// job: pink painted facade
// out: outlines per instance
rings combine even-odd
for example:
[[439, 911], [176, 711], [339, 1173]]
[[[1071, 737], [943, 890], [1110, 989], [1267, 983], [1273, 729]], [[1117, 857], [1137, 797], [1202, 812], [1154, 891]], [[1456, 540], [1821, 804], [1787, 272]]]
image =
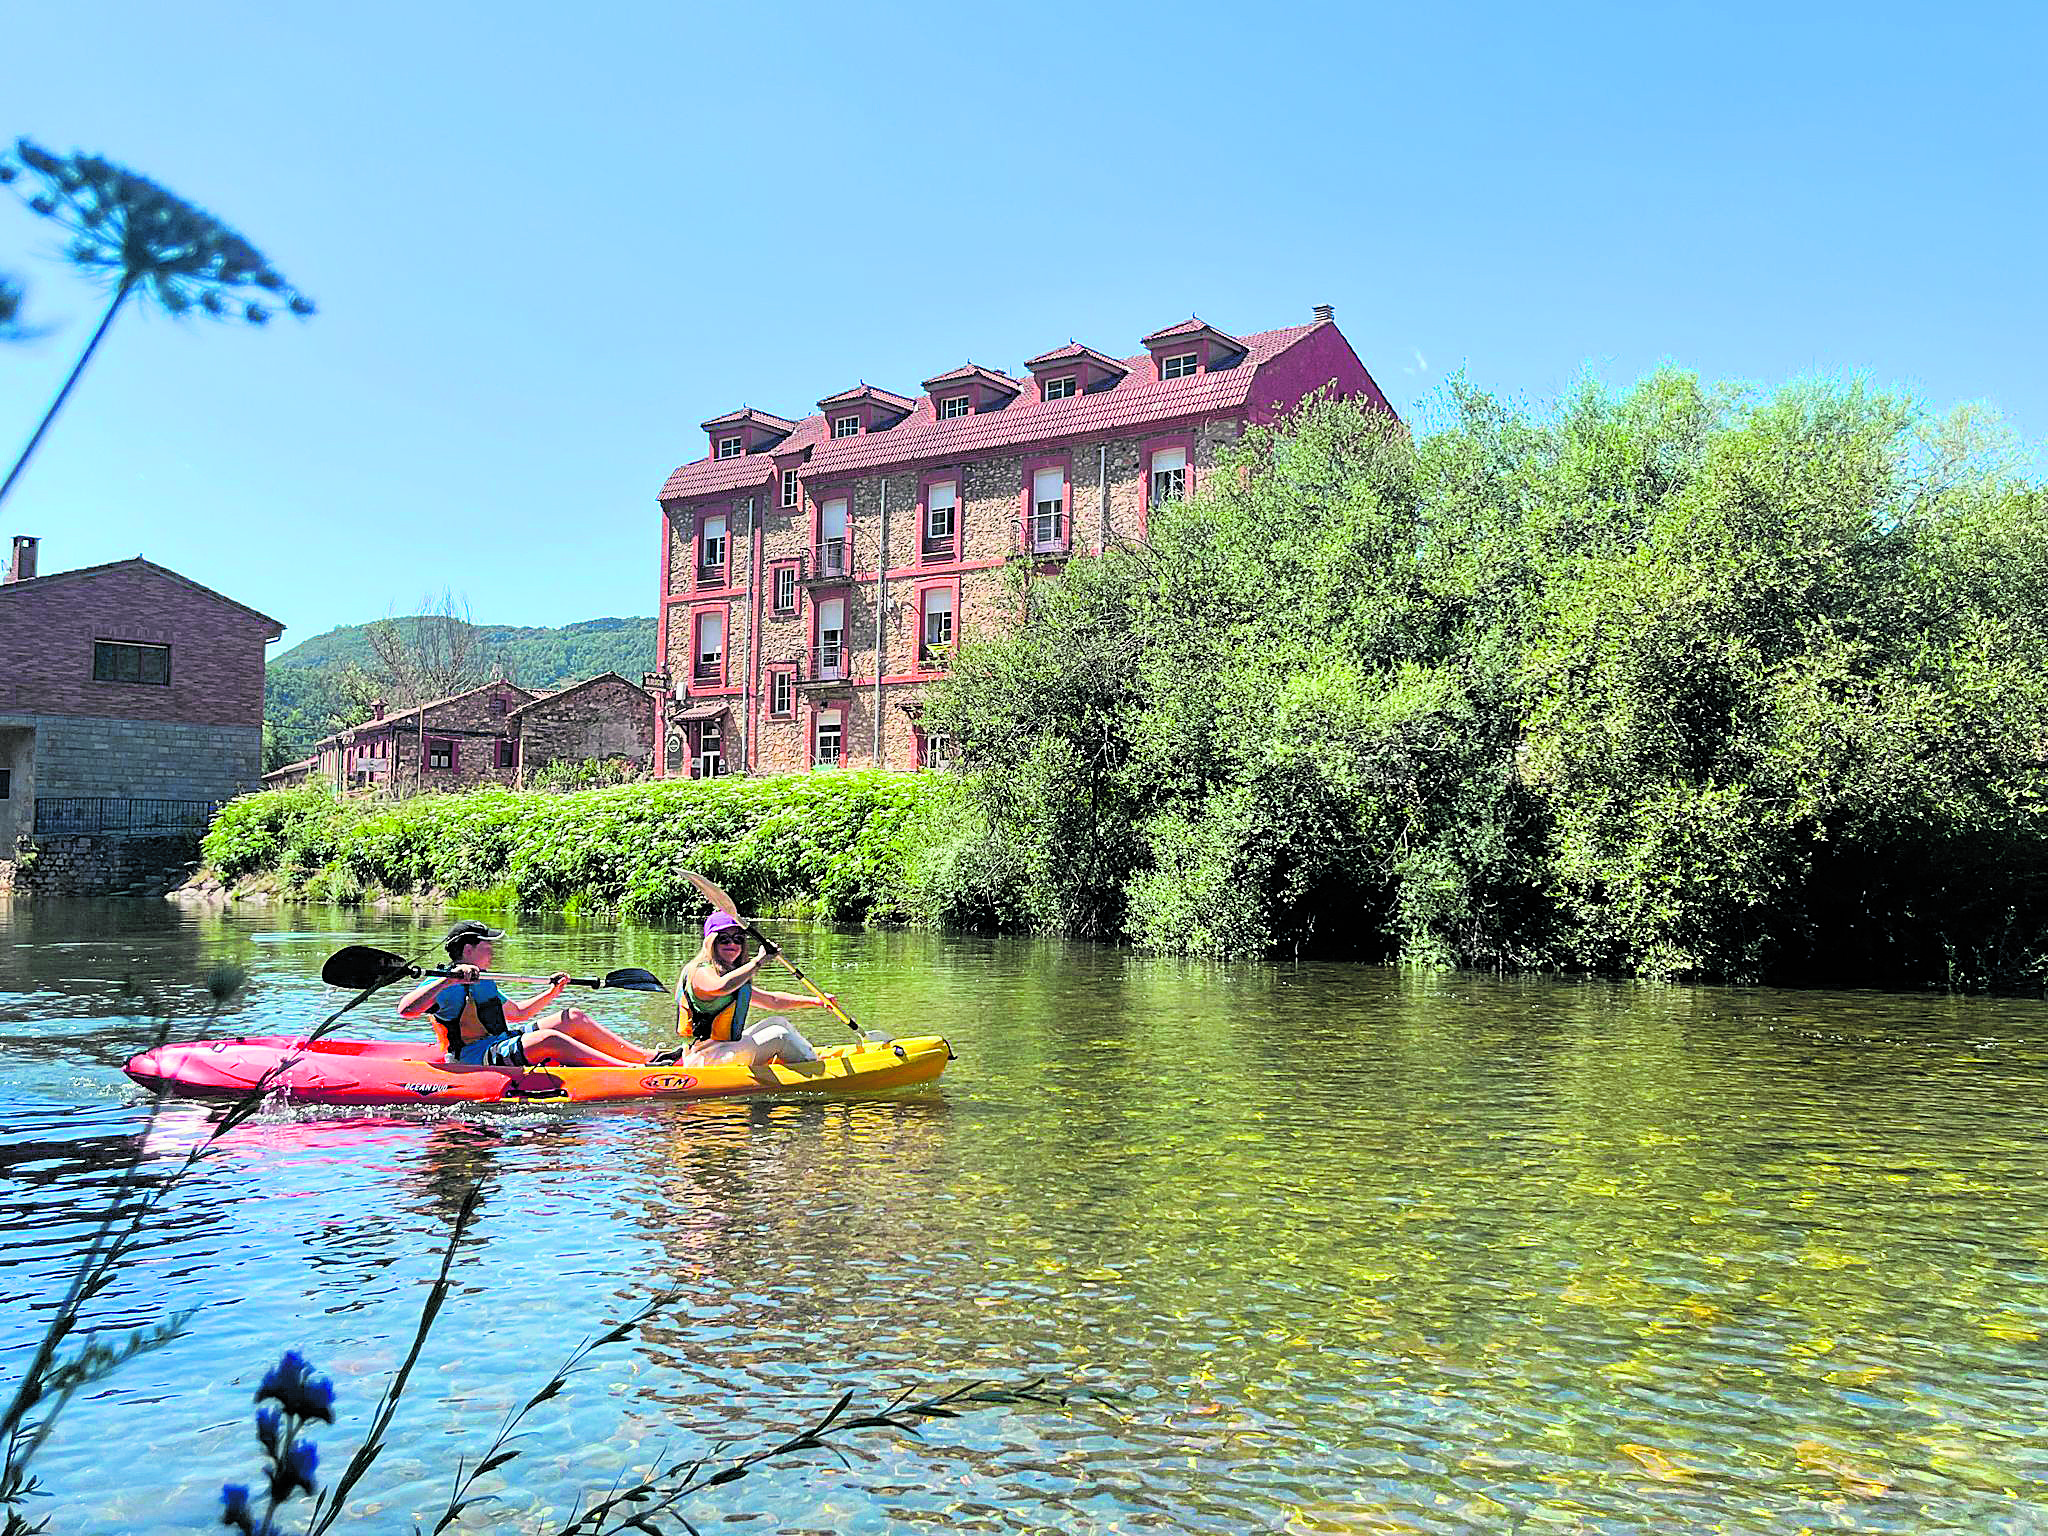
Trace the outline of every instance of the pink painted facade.
[[[678, 467], [663, 485], [656, 762], [667, 775], [877, 764], [908, 770], [945, 754], [918, 723], [922, 689], [943, 670], [960, 635], [1005, 622], [1004, 570], [1014, 563], [1051, 574], [1069, 557], [1144, 538], [1152, 500], [1161, 487], [1191, 496], [1245, 427], [1270, 420], [1322, 389], [1392, 412], [1379, 388], [1325, 311], [1307, 325], [1235, 337], [1194, 317], [1146, 335], [1137, 354], [1118, 358], [1070, 341], [1010, 372], [972, 363], [925, 378], [916, 397], [863, 384], [820, 399], [816, 413], [794, 421], [746, 409], [706, 422], [708, 455]], [[717, 590], [696, 590], [694, 578], [706, 518], [725, 517], [730, 555]], [[718, 612], [724, 653], [715, 676], [699, 676], [703, 614]], [[835, 562], [826, 531], [827, 507], [845, 502], [844, 556]], [[952, 496], [950, 526], [934, 536], [933, 493]], [[747, 452], [719, 458], [718, 442], [745, 427]], [[850, 416], [859, 430], [839, 437], [833, 423]], [[934, 645], [927, 638], [950, 627], [953, 641]]]

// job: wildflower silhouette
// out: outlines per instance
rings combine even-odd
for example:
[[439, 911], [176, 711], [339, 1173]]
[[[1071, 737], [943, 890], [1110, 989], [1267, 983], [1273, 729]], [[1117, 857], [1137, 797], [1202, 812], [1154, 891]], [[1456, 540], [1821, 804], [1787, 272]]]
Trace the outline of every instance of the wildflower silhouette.
[[312, 1421], [334, 1424], [332, 1383], [314, 1375], [309, 1363], [296, 1351], [287, 1351], [262, 1380], [254, 1397], [259, 1406], [255, 1418], [257, 1437], [265, 1456], [267, 1500], [259, 1521], [248, 1484], [223, 1485], [221, 1523], [248, 1536], [275, 1536], [277, 1512], [297, 1494], [313, 1495], [317, 1490], [318, 1447], [303, 1432]]
[[194, 312], [262, 325], [278, 310], [305, 318], [314, 312], [313, 302], [295, 290], [244, 237], [216, 218], [149, 179], [105, 159], [82, 154], [58, 155], [22, 137], [10, 155], [0, 152], [0, 184], [13, 185], [27, 175], [34, 190], [21, 193], [29, 209], [67, 230], [66, 258], [77, 268], [111, 285], [113, 294], [95, 332], [0, 489], [1, 500], [12, 488], [129, 297], [141, 294], [175, 317]]

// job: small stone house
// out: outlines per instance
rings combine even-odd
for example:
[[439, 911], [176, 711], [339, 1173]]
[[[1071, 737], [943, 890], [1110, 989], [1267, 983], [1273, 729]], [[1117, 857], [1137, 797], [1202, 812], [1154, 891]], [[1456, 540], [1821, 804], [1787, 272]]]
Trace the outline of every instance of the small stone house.
[[394, 797], [469, 789], [483, 784], [522, 788], [545, 763], [562, 759], [625, 758], [645, 773], [653, 759], [654, 706], [648, 691], [611, 672], [551, 693], [525, 689], [502, 679], [390, 715], [378, 704], [371, 718], [317, 742], [311, 771], [302, 777], [279, 769], [280, 784], [316, 779], [344, 790], [377, 791]]

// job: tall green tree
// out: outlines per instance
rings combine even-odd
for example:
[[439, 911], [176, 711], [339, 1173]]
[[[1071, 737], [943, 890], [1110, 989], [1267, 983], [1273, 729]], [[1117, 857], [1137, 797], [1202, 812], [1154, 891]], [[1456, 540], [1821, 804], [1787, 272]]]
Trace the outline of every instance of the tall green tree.
[[110, 299], [91, 338], [0, 488], [0, 500], [10, 492], [128, 300], [138, 297], [177, 317], [195, 313], [262, 326], [280, 311], [304, 318], [314, 312], [312, 301], [294, 289], [255, 247], [229, 226], [153, 181], [103, 158], [77, 153], [59, 155], [21, 137], [10, 154], [0, 154], [0, 184], [15, 185], [29, 208], [66, 231], [65, 256], [73, 266], [107, 286]]

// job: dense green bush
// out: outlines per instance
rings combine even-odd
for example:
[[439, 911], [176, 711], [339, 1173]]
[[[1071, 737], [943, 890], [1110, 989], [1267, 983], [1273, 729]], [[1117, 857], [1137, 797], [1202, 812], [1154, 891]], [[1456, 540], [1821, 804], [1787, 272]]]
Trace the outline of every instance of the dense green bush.
[[1018, 575], [1019, 626], [969, 645], [927, 706], [927, 725], [955, 736], [969, 776], [920, 896], [931, 916], [1077, 934], [1123, 934], [1151, 947], [1231, 956], [1307, 950], [1426, 962], [1743, 979], [2018, 985], [2048, 980], [2048, 501], [1998, 434], [1967, 411], [1940, 418], [1854, 383], [1807, 382], [1759, 396], [1667, 370], [1618, 395], [1587, 383], [1547, 413], [1518, 410], [1454, 383], [1420, 436], [1346, 404], [1314, 401], [1292, 420], [1250, 432], [1200, 499], [1159, 512], [1144, 547], [1071, 562], [1057, 580]]
[[287, 886], [320, 899], [353, 899], [375, 889], [393, 893], [501, 893], [519, 908], [554, 909], [576, 904], [645, 918], [698, 909], [702, 901], [679, 873], [685, 866], [704, 872], [748, 908], [807, 910], [837, 921], [905, 921], [914, 916], [912, 896], [934, 782], [930, 775], [849, 772], [769, 778], [641, 783], [569, 794], [537, 794], [495, 789], [401, 800], [345, 800], [318, 786], [246, 796], [224, 806], [202, 845], [207, 865], [226, 879], [275, 872]]

